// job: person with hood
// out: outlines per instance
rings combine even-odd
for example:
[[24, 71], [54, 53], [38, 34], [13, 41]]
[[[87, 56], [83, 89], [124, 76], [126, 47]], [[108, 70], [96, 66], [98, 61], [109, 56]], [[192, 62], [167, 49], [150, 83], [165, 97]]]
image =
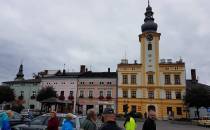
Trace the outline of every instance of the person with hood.
[[96, 122], [97, 118], [97, 115], [95, 110], [93, 109], [88, 109], [87, 114], [87, 119], [85, 119], [85, 120], [82, 124], [81, 128], [84, 130], [97, 130]]
[[98, 129], [100, 130], [122, 130], [117, 124], [116, 120], [116, 116], [113, 109], [111, 108], [105, 108], [105, 109], [102, 116], [103, 116], [104, 122], [105, 123], [101, 126], [102, 127]]
[[58, 114], [54, 111], [53, 111], [49, 114], [51, 114], [51, 117], [48, 122], [47, 130], [58, 130], [59, 125], [59, 121], [56, 114]]
[[1, 112], [0, 118], [1, 116], [0, 120], [1, 118], [0, 122], [1, 130], [11, 130], [10, 124], [9, 121], [9, 117], [10, 119], [13, 115], [13, 112], [10, 110], [7, 111], [2, 113]]
[[66, 116], [66, 118], [63, 123], [62, 128], [62, 130], [73, 130], [73, 122], [71, 121], [74, 117], [74, 115], [70, 113], [69, 112]]
[[134, 115], [135, 114], [131, 113], [127, 116], [125, 123], [124, 124], [125, 129], [128, 130], [135, 130], [137, 126], [136, 125], [134, 117], [133, 119]]

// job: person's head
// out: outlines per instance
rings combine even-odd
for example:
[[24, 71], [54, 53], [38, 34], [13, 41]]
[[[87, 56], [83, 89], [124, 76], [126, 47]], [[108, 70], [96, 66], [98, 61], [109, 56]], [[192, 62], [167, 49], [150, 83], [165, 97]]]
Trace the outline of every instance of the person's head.
[[149, 109], [148, 116], [149, 118], [153, 120], [157, 119], [156, 118], [156, 112], [155, 111], [151, 109], [150, 111]]
[[111, 108], [105, 108], [104, 113], [103, 111], [103, 116], [104, 122], [112, 121], [116, 121], [116, 116], [113, 109]]
[[51, 111], [50, 113], [51, 117], [52, 118], [56, 117], [57, 113], [55, 111]]
[[9, 118], [12, 118], [14, 114], [14, 112], [10, 110], [6, 111], [6, 112]]
[[74, 119], [74, 115], [72, 113], [68, 113], [66, 116], [66, 120], [70, 120]]
[[95, 110], [93, 109], [88, 109], [87, 113], [87, 117], [89, 120], [96, 121], [97, 119], [97, 115]]

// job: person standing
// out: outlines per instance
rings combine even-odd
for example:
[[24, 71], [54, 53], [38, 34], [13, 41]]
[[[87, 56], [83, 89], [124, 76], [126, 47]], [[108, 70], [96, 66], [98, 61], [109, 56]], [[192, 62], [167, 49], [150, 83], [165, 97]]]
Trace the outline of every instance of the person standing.
[[11, 130], [11, 127], [9, 122], [9, 118], [13, 118], [11, 117], [15, 114], [10, 110], [7, 111], [2, 113], [1, 116], [1, 130]]
[[142, 130], [156, 130], [156, 122], [155, 124], [156, 115], [155, 111], [151, 109], [150, 111], [149, 109], [148, 117], [145, 121], [143, 125], [143, 126]]
[[102, 127], [98, 129], [100, 130], [121, 130], [121, 128], [117, 125], [116, 120], [116, 116], [113, 109], [111, 108], [105, 108], [105, 109], [102, 116], [103, 116], [104, 122], [105, 123], [101, 126]]
[[51, 111], [50, 115], [51, 113], [51, 117], [48, 122], [47, 130], [58, 130], [59, 124], [59, 120], [58, 119], [55, 111]]
[[95, 110], [93, 109], [88, 109], [87, 113], [87, 117], [83, 123], [81, 127], [83, 130], [97, 130], [96, 122], [97, 118], [97, 115]]
[[66, 116], [66, 118], [63, 123], [62, 128], [62, 130], [73, 130], [73, 122], [71, 121], [74, 117], [74, 115], [70, 113], [69, 112]]
[[134, 117], [133, 113], [130, 113], [127, 117], [125, 122], [124, 125], [125, 129], [128, 130], [135, 130], [137, 126], [136, 125], [135, 119], [132, 117]]

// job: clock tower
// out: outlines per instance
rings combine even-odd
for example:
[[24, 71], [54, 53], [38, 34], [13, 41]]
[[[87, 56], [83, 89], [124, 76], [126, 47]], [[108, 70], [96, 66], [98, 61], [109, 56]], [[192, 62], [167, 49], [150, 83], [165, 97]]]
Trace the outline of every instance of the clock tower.
[[155, 85], [155, 86], [159, 85], [159, 44], [160, 36], [161, 34], [157, 32], [158, 25], [154, 22], [152, 7], [151, 7], [149, 2], [148, 1], [148, 6], [146, 9], [144, 23], [141, 27], [142, 30], [142, 34], [139, 35], [139, 40], [141, 44], [141, 56], [142, 70], [141, 70], [143, 75], [141, 80], [144, 86], [151, 86]]

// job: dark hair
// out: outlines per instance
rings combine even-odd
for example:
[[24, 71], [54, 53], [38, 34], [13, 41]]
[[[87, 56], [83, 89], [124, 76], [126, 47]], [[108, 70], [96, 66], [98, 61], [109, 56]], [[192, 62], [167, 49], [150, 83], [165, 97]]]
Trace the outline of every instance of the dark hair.
[[126, 117], [126, 119], [124, 123], [124, 127], [125, 127], [126, 123], [130, 121], [130, 115], [129, 113]]

